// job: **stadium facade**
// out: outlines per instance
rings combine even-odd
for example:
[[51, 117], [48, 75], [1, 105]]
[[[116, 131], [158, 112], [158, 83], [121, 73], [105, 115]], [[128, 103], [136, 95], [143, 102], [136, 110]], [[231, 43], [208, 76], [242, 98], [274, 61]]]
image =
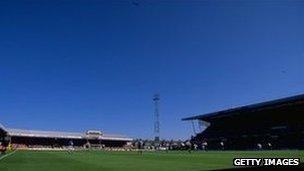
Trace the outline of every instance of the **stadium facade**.
[[27, 149], [34, 148], [64, 148], [69, 146], [71, 142], [73, 142], [73, 146], [77, 148], [89, 148], [96, 147], [94, 148], [111, 147], [122, 147], [126, 145], [133, 140], [131, 138], [120, 135], [105, 134], [100, 131], [91, 130], [84, 133], [70, 132], [43, 131], [30, 130], [16, 129], [7, 128], [0, 124], [0, 141], [6, 143], [6, 144], [10, 143], [16, 148], [23, 148]]
[[304, 94], [271, 101], [250, 105], [199, 115], [182, 119], [183, 121], [198, 120], [206, 125], [206, 129], [192, 137], [191, 141], [195, 143], [204, 144], [209, 149], [245, 150], [260, 149], [304, 149]]

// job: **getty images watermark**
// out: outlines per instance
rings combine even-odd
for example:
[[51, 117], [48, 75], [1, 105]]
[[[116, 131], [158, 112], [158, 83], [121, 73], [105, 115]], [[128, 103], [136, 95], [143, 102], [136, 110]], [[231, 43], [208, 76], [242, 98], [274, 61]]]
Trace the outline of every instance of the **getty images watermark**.
[[300, 158], [234, 158], [233, 161], [233, 165], [236, 166], [298, 166], [300, 163]]

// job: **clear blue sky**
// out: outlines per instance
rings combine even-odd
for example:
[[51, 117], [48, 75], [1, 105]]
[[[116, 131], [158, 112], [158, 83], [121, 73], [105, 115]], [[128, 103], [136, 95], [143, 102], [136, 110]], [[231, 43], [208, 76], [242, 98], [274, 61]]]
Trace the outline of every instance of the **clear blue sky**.
[[234, 1], [230, 4], [226, 1], [135, 1], [118, 1], [114, 2], [96, 1], [41, 1], [0, 1], [0, 122], [8, 127], [49, 130], [82, 131], [89, 129], [98, 129], [111, 133], [121, 133], [134, 137], [149, 138], [153, 137], [153, 108], [152, 97], [155, 92], [161, 93], [161, 138], [188, 138], [192, 133], [191, 124], [181, 121], [181, 118], [193, 115], [304, 93], [304, 3], [294, 1], [261, 3]]

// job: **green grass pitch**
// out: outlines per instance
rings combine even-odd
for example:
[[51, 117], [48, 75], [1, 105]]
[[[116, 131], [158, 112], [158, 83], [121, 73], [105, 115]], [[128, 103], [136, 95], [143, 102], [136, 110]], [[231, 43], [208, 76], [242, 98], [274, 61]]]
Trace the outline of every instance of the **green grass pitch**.
[[194, 152], [190, 154], [186, 152], [145, 152], [141, 155], [134, 152], [113, 152], [91, 151], [79, 151], [68, 154], [67, 152], [37, 151], [18, 151], [10, 155], [3, 157], [0, 156], [0, 171], [61, 171], [88, 171], [92, 170], [105, 171], [195, 171], [219, 169], [232, 167], [232, 159], [235, 157], [300, 157], [302, 162], [304, 159], [304, 151], [228, 151], [218, 152], [214, 151], [202, 152]]

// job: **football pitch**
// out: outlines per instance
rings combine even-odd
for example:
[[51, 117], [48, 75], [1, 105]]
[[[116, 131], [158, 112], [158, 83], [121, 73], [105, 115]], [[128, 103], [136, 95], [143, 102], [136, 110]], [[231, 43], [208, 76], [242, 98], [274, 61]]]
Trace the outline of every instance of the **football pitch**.
[[10, 153], [5, 156], [0, 156], [0, 171], [70, 171], [86, 171], [90, 170], [107, 171], [190, 171], [213, 170], [228, 168], [233, 168], [232, 161], [234, 157], [244, 157], [249, 158], [260, 157], [258, 158], [267, 157], [296, 157], [301, 159], [301, 163], [304, 159], [304, 151], [223, 151], [191, 152], [193, 153], [171, 151], [167, 153], [165, 152], [143, 152], [143, 154], [139, 154], [136, 152], [114, 152], [92, 151], [77, 151], [70, 154], [66, 152], [42, 151], [17, 151], [10, 154]]

